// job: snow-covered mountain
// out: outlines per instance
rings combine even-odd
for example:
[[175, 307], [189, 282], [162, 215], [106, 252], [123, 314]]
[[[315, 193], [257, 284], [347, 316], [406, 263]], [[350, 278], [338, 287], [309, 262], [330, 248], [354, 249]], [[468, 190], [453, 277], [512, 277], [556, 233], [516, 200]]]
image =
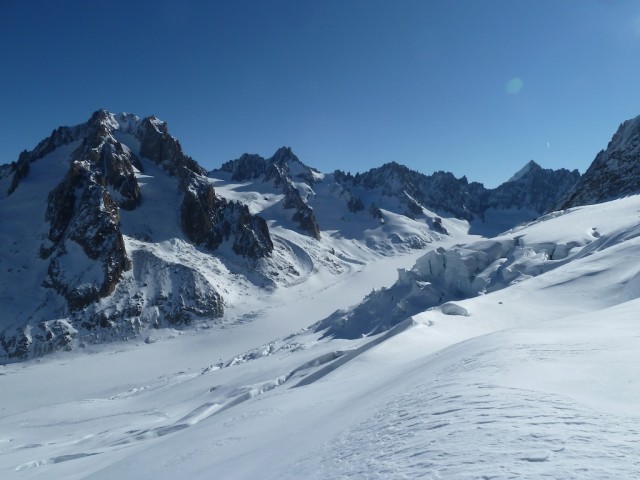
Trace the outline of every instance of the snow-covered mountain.
[[0, 242], [7, 253], [0, 258], [1, 302], [0, 342], [8, 358], [18, 358], [73, 346], [75, 337], [90, 341], [129, 337], [150, 326], [185, 324], [198, 317], [212, 318], [222, 315], [224, 301], [220, 293], [224, 275], [215, 275], [224, 263], [211, 258], [207, 252], [222, 248], [240, 263], [255, 263], [272, 253], [273, 244], [265, 221], [249, 213], [247, 206], [218, 197], [199, 164], [183, 153], [179, 143], [169, 135], [165, 124], [154, 117], [142, 119], [126, 114], [115, 115], [98, 110], [85, 125], [57, 128], [31, 152], [23, 152], [0, 181]]
[[572, 190], [581, 178], [578, 170], [570, 171], [566, 169], [544, 169], [534, 161], [531, 160], [509, 180], [489, 192], [486, 196], [486, 209], [500, 209], [529, 210], [539, 215], [551, 211], [562, 197]]
[[[577, 178], [572, 171], [549, 172], [530, 162], [506, 183], [491, 191], [448, 174], [421, 175], [394, 163], [355, 176], [341, 172], [324, 174], [306, 166], [286, 147], [268, 159], [248, 154], [206, 175], [156, 119], [97, 112], [89, 123], [58, 131], [10, 167], [0, 167], [1, 317], [12, 321], [1, 337], [9, 354], [37, 354], [82, 343], [86, 351], [59, 352], [44, 358], [0, 365], [0, 478], [149, 479], [258, 478], [497, 478], [635, 478], [640, 467], [637, 364], [640, 360], [640, 221], [640, 194], [539, 215], [541, 206]], [[511, 225], [498, 235], [474, 235], [480, 226]], [[539, 217], [522, 225], [512, 224], [524, 212]], [[179, 324], [214, 317], [185, 330]], [[536, 184], [562, 187], [533, 193]]]
[[140, 118], [130, 114], [114, 114], [100, 110], [82, 125], [58, 128], [29, 152], [23, 152], [16, 163], [0, 168], [0, 242], [9, 252], [0, 259], [0, 281], [6, 286], [0, 294], [0, 342], [5, 358], [18, 359], [76, 346], [144, 335], [151, 328], [184, 326], [202, 321], [223, 323], [246, 313], [246, 297], [263, 298], [275, 289], [306, 282], [319, 272], [339, 276], [383, 256], [397, 255], [428, 247], [433, 242], [462, 240], [478, 226], [499, 231], [538, 216], [559, 199], [577, 178], [577, 172], [543, 170], [532, 162], [508, 182], [493, 190], [441, 171], [427, 176], [393, 162], [356, 175], [339, 171], [327, 175], [303, 164], [289, 148], [281, 148], [269, 159], [247, 154], [208, 173], [183, 152], [179, 142], [169, 134], [166, 124], [154, 117]]
[[[432, 232], [448, 233], [442, 222], [443, 218], [460, 220], [502, 229], [510, 227], [522, 221], [529, 221], [546, 212], [573, 187], [580, 177], [578, 171], [543, 169], [532, 161], [507, 182], [494, 189], [488, 189], [478, 182], [470, 182], [464, 177], [458, 179], [453, 174], [441, 171], [426, 175], [394, 162], [355, 175], [341, 171], [325, 174], [303, 164], [290, 149], [282, 147], [268, 160], [256, 154], [246, 154], [209, 173], [217, 181], [216, 186], [230, 196], [250, 205], [252, 211], [270, 219], [277, 212], [281, 216], [280, 223], [317, 238], [320, 231], [327, 230], [342, 235], [359, 236], [375, 227], [376, 222], [385, 223], [390, 215], [402, 215], [430, 229], [417, 229], [414, 235], [400, 239], [391, 231], [382, 239], [383, 248], [388, 248], [389, 243], [408, 243], [415, 247], [431, 243]], [[267, 196], [273, 200], [267, 205], [257, 203], [254, 198]], [[368, 246], [376, 243], [369, 237]]]
[[622, 196], [640, 192], [640, 115], [621, 124], [606, 149], [599, 152], [595, 159], [577, 184], [562, 201], [558, 204], [558, 208], [567, 208], [575, 206], [598, 203]]

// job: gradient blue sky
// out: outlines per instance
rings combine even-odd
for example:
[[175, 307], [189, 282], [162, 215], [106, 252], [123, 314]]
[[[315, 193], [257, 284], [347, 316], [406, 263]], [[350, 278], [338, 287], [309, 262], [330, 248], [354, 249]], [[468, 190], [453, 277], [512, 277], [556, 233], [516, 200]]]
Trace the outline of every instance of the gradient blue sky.
[[0, 164], [16, 160], [20, 150], [32, 148], [55, 127], [85, 122], [96, 108], [156, 116], [168, 122], [171, 133], [180, 140], [185, 151], [209, 169], [249, 151], [269, 157], [281, 145], [291, 146], [303, 162], [327, 172], [339, 168], [356, 173], [393, 160], [425, 173], [443, 169], [495, 187], [532, 158], [546, 168], [577, 168], [583, 172], [623, 120], [640, 115], [640, 2], [632, 0], [417, 0], [304, 0], [208, 1], [168, 0], [142, 1], [0, 0]]

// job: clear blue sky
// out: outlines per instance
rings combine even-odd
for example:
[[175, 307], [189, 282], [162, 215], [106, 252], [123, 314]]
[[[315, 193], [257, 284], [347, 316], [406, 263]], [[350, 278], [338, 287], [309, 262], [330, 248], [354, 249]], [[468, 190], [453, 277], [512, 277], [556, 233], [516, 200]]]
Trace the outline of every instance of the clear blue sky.
[[303, 162], [327, 172], [339, 168], [356, 173], [393, 160], [425, 173], [443, 169], [493, 187], [506, 179], [532, 158], [546, 168], [577, 168], [583, 172], [623, 120], [640, 115], [640, 1], [615, 0], [323, 0], [187, 1], [0, 0], [0, 164], [14, 161], [22, 149], [31, 149], [56, 126], [83, 123], [96, 108], [156, 116], [168, 122], [171, 133], [180, 140], [186, 152], [209, 169], [249, 151], [269, 156], [281, 145], [291, 146]]

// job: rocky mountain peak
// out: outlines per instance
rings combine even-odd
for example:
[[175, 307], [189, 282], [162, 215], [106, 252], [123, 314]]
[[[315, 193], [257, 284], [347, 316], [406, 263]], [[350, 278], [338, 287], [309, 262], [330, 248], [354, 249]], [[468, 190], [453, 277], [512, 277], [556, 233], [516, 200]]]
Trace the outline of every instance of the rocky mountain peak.
[[613, 136], [607, 147], [607, 150], [616, 150], [626, 148], [631, 144], [637, 144], [640, 133], [640, 115], [632, 119], [624, 121]]
[[457, 179], [452, 173], [439, 171], [427, 176], [395, 162], [390, 162], [366, 172], [350, 175], [339, 172], [333, 175], [348, 189], [355, 187], [370, 190], [380, 189], [382, 195], [388, 197], [397, 197], [407, 208], [406, 215], [413, 216], [421, 214], [424, 207], [432, 210], [446, 212], [460, 218], [471, 219], [475, 213], [480, 211], [474, 196], [469, 193], [469, 185], [466, 178]]
[[[16, 241], [38, 243], [31, 248], [40, 272], [36, 276], [42, 304], [30, 313], [12, 312], [10, 316], [18, 329], [0, 331], [0, 343], [10, 357], [20, 357], [40, 349], [46, 350], [65, 347], [50, 340], [50, 318], [42, 317], [46, 305], [55, 305], [57, 316], [72, 319], [61, 327], [65, 332], [60, 338], [72, 338], [79, 330], [98, 331], [105, 329], [128, 331], [148, 322], [188, 323], [194, 315], [221, 315], [223, 300], [209, 281], [191, 268], [171, 267], [153, 255], [137, 254], [140, 243], [153, 243], [154, 238], [135, 226], [150, 211], [148, 232], [153, 232], [166, 218], [155, 218], [159, 208], [148, 203], [161, 201], [176, 227], [170, 230], [170, 240], [192, 243], [210, 253], [228, 241], [229, 253], [253, 261], [270, 255], [273, 246], [266, 220], [250, 213], [246, 205], [219, 197], [198, 163], [184, 153], [178, 141], [169, 134], [166, 124], [155, 117], [140, 118], [131, 114], [115, 114], [99, 109], [82, 125], [57, 128], [32, 151], [26, 151], [8, 168], [2, 167], [1, 189], [8, 194], [0, 197], [0, 219], [13, 218]], [[130, 291], [143, 288], [149, 275], [165, 286], [175, 281], [175, 291], [164, 287], [154, 296], [145, 298]], [[180, 274], [173, 280], [149, 273], [149, 262], [161, 269], [169, 268]], [[29, 207], [29, 218], [19, 222], [13, 211]], [[1, 284], [12, 282], [13, 268], [2, 271]], [[115, 295], [120, 299], [117, 305], [107, 300]], [[127, 239], [136, 238], [132, 251]], [[39, 232], [35, 241], [31, 230]], [[150, 182], [157, 186], [141, 188]], [[30, 335], [39, 328], [43, 333]]]
[[272, 184], [274, 188], [283, 192], [285, 196], [282, 202], [282, 207], [286, 210], [292, 210], [291, 219], [299, 226], [300, 230], [316, 239], [320, 239], [320, 228], [314, 213], [307, 200], [307, 189], [301, 188], [300, 184], [313, 185], [317, 178], [321, 178], [321, 174], [316, 170], [309, 167], [302, 163], [289, 147], [280, 147], [273, 156], [267, 159], [255, 154], [243, 154], [240, 158], [226, 162], [221, 166], [220, 171], [231, 174], [231, 179], [235, 181], [243, 181], [259, 179], [263, 182]]
[[519, 180], [526, 175], [529, 175], [535, 172], [542, 170], [542, 167], [533, 160], [531, 160], [525, 164], [523, 168], [522, 168], [511, 177], [507, 182], [513, 182]]
[[602, 202], [626, 195], [640, 192], [640, 115], [621, 124], [605, 150], [600, 151], [579, 182], [557, 206], [557, 208], [567, 208], [575, 206]]
[[570, 171], [563, 168], [555, 170], [542, 168], [536, 161], [531, 160], [506, 182], [489, 191], [486, 197], [486, 207], [500, 209], [514, 209], [529, 210], [538, 214], [545, 213], [553, 209], [559, 199], [574, 187], [580, 178], [580, 173], [576, 170]]
[[296, 162], [301, 163], [297, 156], [295, 155], [290, 147], [283, 146], [278, 149], [270, 159], [271, 162], [284, 165], [289, 163]]

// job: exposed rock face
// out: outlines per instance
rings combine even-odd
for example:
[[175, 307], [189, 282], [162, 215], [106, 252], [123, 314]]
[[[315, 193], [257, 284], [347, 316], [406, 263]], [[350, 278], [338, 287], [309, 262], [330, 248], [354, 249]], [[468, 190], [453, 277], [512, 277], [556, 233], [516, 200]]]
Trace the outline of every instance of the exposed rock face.
[[[114, 139], [108, 128], [109, 113], [101, 111], [95, 113], [85, 126], [56, 131], [80, 133], [83, 142], [71, 155], [69, 172], [59, 185], [50, 192], [44, 218], [51, 224], [47, 240], [41, 247], [40, 256], [44, 259], [50, 259], [48, 274], [42, 285], [54, 289], [66, 299], [71, 310], [77, 310], [112, 293], [123, 272], [129, 269], [130, 265], [119, 225], [120, 220], [118, 205], [110, 193], [109, 188], [118, 195], [122, 206], [132, 209], [140, 203], [140, 192], [134, 173], [131, 152]], [[58, 144], [55, 139], [45, 144], [43, 151], [50, 151], [49, 146]], [[62, 139], [67, 142], [79, 139], [65, 134]]]
[[232, 238], [232, 248], [235, 253], [252, 258], [261, 258], [269, 254], [274, 249], [265, 220], [260, 217], [251, 215], [247, 206], [236, 202], [229, 202], [225, 199], [217, 197], [211, 184], [205, 181], [193, 179], [185, 193], [181, 209], [182, 228], [190, 240], [211, 249], [216, 249], [222, 242]]
[[580, 181], [558, 205], [559, 208], [567, 208], [580, 205], [592, 204], [602, 202], [626, 195], [640, 192], [640, 116], [621, 124], [605, 150], [599, 152], [593, 162], [582, 177]]
[[577, 170], [570, 171], [566, 169], [553, 170], [549, 169], [544, 169], [532, 160], [510, 180], [502, 184], [488, 193], [486, 201], [486, 208], [506, 208], [529, 209], [541, 213], [549, 212], [557, 203], [559, 199], [574, 188], [581, 176]]
[[297, 223], [301, 231], [317, 239], [320, 239], [320, 227], [312, 209], [298, 187], [296, 182], [312, 186], [318, 172], [306, 166], [295, 156], [289, 147], [281, 147], [271, 158], [266, 159], [254, 154], [244, 154], [239, 159], [230, 161], [222, 165], [221, 171], [231, 173], [231, 179], [238, 181], [243, 181], [261, 178], [263, 182], [271, 183], [276, 188], [281, 190], [285, 196], [282, 205], [285, 210], [293, 210], [292, 220]]
[[205, 175], [207, 171], [198, 165], [196, 161], [184, 154], [178, 141], [168, 134], [168, 129], [166, 123], [159, 120], [156, 117], [152, 116], [142, 120], [139, 128], [137, 134], [140, 140], [140, 154], [144, 157], [148, 158], [164, 168], [168, 173], [179, 177], [182, 181], [186, 171], [201, 175]]
[[17, 328], [13, 333], [6, 331], [0, 332], [0, 343], [6, 352], [8, 358], [18, 358], [37, 357], [60, 350], [69, 350], [72, 348], [74, 336], [78, 333], [68, 320], [61, 319], [57, 319], [38, 323], [35, 327], [29, 325]]
[[214, 250], [220, 246], [222, 242], [231, 239], [233, 243], [232, 248], [235, 253], [255, 259], [269, 255], [274, 248], [264, 219], [251, 215], [246, 206], [217, 197], [213, 187], [206, 178], [206, 171], [192, 159], [184, 154], [178, 141], [168, 134], [166, 124], [153, 117], [143, 119], [139, 130], [141, 155], [148, 158], [179, 179], [180, 188], [184, 194], [181, 210], [181, 224], [184, 232], [190, 240], [197, 244]]
[[73, 161], [71, 169], [64, 180], [50, 193], [45, 218], [51, 225], [47, 242], [41, 246], [40, 254], [43, 259], [50, 259], [48, 274], [44, 281], [43, 286], [54, 289], [66, 299], [71, 310], [77, 310], [112, 293], [123, 272], [131, 268], [119, 226], [119, 212], [117, 206], [103, 184], [104, 178], [91, 171], [89, 163], [81, 161]]
[[[431, 175], [425, 175], [393, 162], [360, 174], [352, 175], [337, 170], [333, 176], [347, 193], [357, 187], [367, 190], [379, 189], [385, 197], [397, 197], [405, 207], [404, 215], [414, 218], [422, 213], [422, 208], [448, 213], [458, 218], [470, 220], [476, 217], [482, 218], [487, 208], [516, 209], [531, 210], [541, 214], [556, 204], [561, 197], [576, 184], [581, 175], [576, 169], [572, 172], [565, 169], [556, 170], [544, 169], [532, 161], [513, 178], [494, 189], [488, 189], [476, 182], [469, 183], [465, 176], [458, 179], [451, 173], [439, 171]], [[350, 210], [359, 207], [358, 200], [353, 194], [345, 195]]]
[[[581, 175], [576, 171], [543, 169], [532, 160], [507, 182], [494, 189], [487, 189], [481, 183], [468, 181], [466, 177], [457, 178], [451, 173], [439, 171], [427, 176], [394, 162], [354, 175], [337, 170], [330, 176], [331, 186], [324, 186], [343, 199], [347, 210], [354, 215], [367, 209], [373, 218], [385, 222], [379, 205], [414, 219], [422, 218], [433, 232], [446, 234], [446, 229], [428, 211], [467, 220], [484, 219], [487, 209], [516, 210], [541, 215], [554, 206], [575, 184]], [[301, 231], [315, 238], [320, 239], [320, 226], [308, 199], [315, 197], [315, 191], [324, 180], [320, 173], [302, 164], [289, 148], [282, 147], [269, 160], [256, 155], [245, 154], [238, 159], [225, 163], [219, 170], [230, 175], [231, 180], [239, 182], [257, 180], [270, 184], [283, 193], [282, 208], [294, 210], [291, 217]]]
[[[261, 218], [250, 214], [248, 206], [218, 197], [205, 172], [194, 160], [184, 154], [178, 141], [169, 135], [166, 124], [153, 117], [142, 119], [130, 114], [114, 114], [101, 110], [94, 113], [86, 124], [58, 128], [32, 151], [22, 153], [16, 163], [2, 167], [3, 197], [8, 212], [18, 190], [22, 188], [29, 198], [47, 198], [40, 207], [44, 213], [44, 225], [35, 217], [27, 220], [34, 223], [25, 229], [45, 231], [37, 253], [42, 289], [39, 294], [41, 305], [23, 318], [11, 318], [10, 327], [0, 326], [0, 342], [8, 358], [19, 358], [71, 347], [76, 338], [86, 341], [125, 338], [138, 334], [144, 327], [188, 324], [197, 319], [222, 316], [224, 301], [212, 284], [192, 266], [180, 265], [155, 257], [138, 244], [133, 251], [127, 251], [127, 233], [121, 225], [122, 213], [137, 211], [145, 200], [137, 177], [144, 171], [143, 163], [152, 169], [152, 162], [160, 167], [153, 175], [162, 177], [163, 188], [174, 186], [175, 191], [166, 191], [169, 206], [179, 211], [167, 212], [169, 217], [177, 216], [184, 235], [175, 232], [179, 241], [186, 239], [213, 252], [224, 242], [230, 242], [232, 252], [252, 260], [270, 255], [273, 245], [266, 222]], [[39, 183], [22, 184], [35, 170], [37, 179], [47, 178], [50, 192], [38, 194]], [[37, 313], [47, 310], [50, 303], [52, 313]], [[153, 218], [151, 222], [163, 222], [163, 218]], [[30, 234], [26, 230], [22, 234], [26, 239]]]
[[421, 174], [395, 162], [391, 162], [380, 167], [372, 169], [362, 174], [350, 175], [340, 171], [333, 173], [336, 180], [348, 190], [354, 187], [362, 187], [367, 190], [380, 189], [383, 196], [397, 197], [406, 208], [404, 214], [412, 218], [422, 213], [422, 207], [448, 212], [459, 218], [470, 219], [481, 212], [479, 201], [470, 193], [469, 184], [466, 178], [456, 179], [451, 173], [443, 172], [436, 172], [432, 175]]
[[224, 309], [224, 301], [220, 295], [201, 273], [189, 267], [164, 260], [148, 251], [138, 250], [132, 252], [133, 274], [118, 286], [115, 295], [121, 303], [117, 309], [108, 304], [94, 304], [90, 306], [90, 315], [82, 321], [82, 327], [88, 330], [91, 341], [98, 341], [108, 335], [117, 338], [136, 336], [143, 328], [150, 326], [156, 328], [168, 326], [188, 325], [198, 318], [210, 318], [222, 316]]
[[[135, 268], [133, 274], [134, 280], [140, 285], [154, 285], [154, 295], [149, 302], [142, 302], [141, 308], [148, 310], [152, 307], [158, 307], [159, 315], [153, 319], [157, 322], [163, 320], [170, 324], [190, 324], [194, 318], [203, 317], [217, 317], [223, 315], [223, 298], [199, 272], [179, 264], [164, 262], [147, 251], [136, 251], [134, 255]], [[148, 315], [143, 309], [142, 316], [144, 317]]]
[[222, 165], [221, 170], [233, 173], [232, 174], [232, 180], [241, 182], [244, 181], [259, 178], [265, 174], [268, 164], [267, 160], [259, 155], [244, 153], [239, 159], [230, 161]]

